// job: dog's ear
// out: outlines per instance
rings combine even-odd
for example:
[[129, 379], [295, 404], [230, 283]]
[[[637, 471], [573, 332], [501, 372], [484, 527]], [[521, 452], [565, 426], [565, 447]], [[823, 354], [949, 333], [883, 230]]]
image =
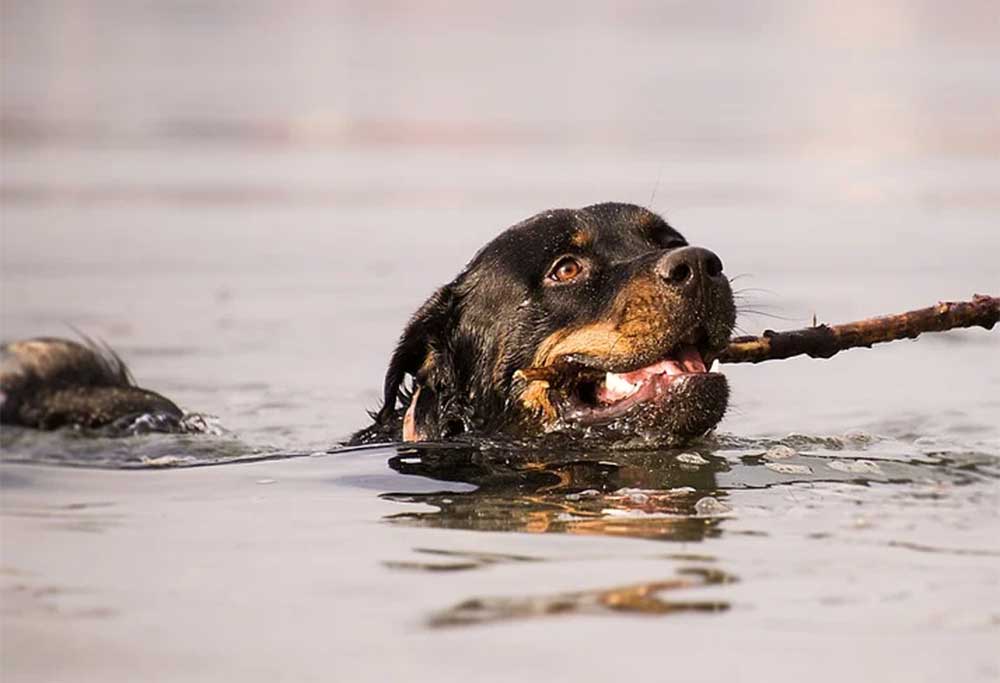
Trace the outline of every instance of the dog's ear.
[[430, 355], [440, 356], [447, 347], [447, 336], [452, 326], [456, 305], [456, 299], [451, 285], [446, 285], [435, 292], [418, 310], [411, 318], [398, 343], [389, 365], [384, 382], [383, 405], [376, 418], [379, 422], [384, 423], [392, 417], [395, 410], [401, 387], [407, 374], [415, 376]]

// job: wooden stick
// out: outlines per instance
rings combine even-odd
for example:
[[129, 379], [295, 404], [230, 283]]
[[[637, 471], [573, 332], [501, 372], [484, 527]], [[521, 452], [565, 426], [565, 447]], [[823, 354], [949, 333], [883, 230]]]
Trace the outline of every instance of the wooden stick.
[[814, 358], [828, 358], [843, 350], [908, 338], [914, 338], [923, 333], [978, 326], [991, 330], [1000, 320], [1000, 298], [976, 294], [972, 301], [954, 302], [942, 302], [930, 307], [889, 316], [871, 318], [845, 324], [828, 326], [824, 324], [802, 329], [782, 332], [766, 331], [759, 337], [748, 336], [733, 339], [717, 359], [722, 363], [756, 363], [768, 360], [784, 359], [799, 355], [807, 355]]
[[[1000, 298], [976, 294], [971, 302], [941, 302], [934, 306], [894, 315], [870, 318], [855, 322], [830, 326], [823, 324], [801, 329], [782, 332], [767, 330], [759, 337], [749, 336], [734, 338], [717, 358], [722, 363], [755, 363], [804, 355], [816, 358], [828, 358], [843, 350], [908, 338], [915, 338], [923, 333], [978, 326], [991, 330], [1000, 320]], [[565, 378], [557, 366], [523, 368], [515, 373], [515, 379], [529, 383], [534, 382], [556, 383]]]

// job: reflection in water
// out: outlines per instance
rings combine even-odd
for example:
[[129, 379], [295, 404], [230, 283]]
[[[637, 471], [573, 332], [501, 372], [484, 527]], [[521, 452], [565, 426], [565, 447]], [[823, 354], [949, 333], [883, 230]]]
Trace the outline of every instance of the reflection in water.
[[[920, 452], [912, 446], [868, 437], [822, 438], [792, 436], [780, 441], [723, 439], [706, 441], [687, 451], [547, 451], [498, 446], [494, 444], [460, 445], [427, 444], [399, 446], [387, 464], [398, 473], [415, 477], [413, 491], [381, 494], [387, 500], [428, 505], [433, 509], [401, 512], [387, 516], [389, 522], [452, 529], [593, 535], [693, 542], [722, 535], [727, 520], [737, 514], [728, 501], [728, 491], [820, 482], [837, 482], [861, 485], [910, 483], [963, 485], [996, 475], [977, 453]], [[666, 600], [661, 594], [673, 590], [732, 582], [734, 577], [720, 569], [685, 566], [674, 578], [611, 588], [536, 595], [470, 598], [430, 617], [432, 626], [453, 626], [558, 614], [603, 613], [662, 614], [696, 611], [718, 612], [729, 608], [726, 600]], [[481, 569], [503, 563], [541, 561], [541, 557], [425, 549], [416, 551], [435, 558], [425, 561], [384, 563], [391, 569], [443, 572]], [[683, 565], [712, 561], [711, 556], [673, 554], [669, 558]], [[445, 482], [472, 484], [475, 489], [456, 491]], [[439, 488], [428, 491], [428, 480], [443, 482]]]
[[439, 627], [477, 624], [505, 620], [554, 615], [626, 613], [649, 615], [661, 615], [682, 612], [719, 612], [729, 609], [729, 604], [724, 601], [698, 600], [666, 600], [660, 595], [673, 590], [734, 582], [735, 578], [718, 570], [698, 568], [680, 569], [678, 578], [621, 586], [609, 589], [572, 592], [530, 597], [481, 597], [467, 600], [431, 616], [430, 625]]
[[417, 562], [387, 561], [382, 564], [391, 569], [413, 570], [437, 572], [460, 571], [481, 568], [497, 564], [528, 562], [538, 562], [540, 558], [512, 554], [479, 552], [469, 552], [424, 548], [416, 548], [413, 552], [445, 558], [437, 561]]
[[[393, 514], [388, 518], [391, 522], [470, 530], [617, 536], [694, 542], [719, 534], [718, 524], [729, 512], [716, 483], [716, 473], [728, 469], [725, 459], [706, 453], [636, 452], [611, 454], [586, 452], [557, 452], [453, 446], [424, 445], [399, 448], [388, 464], [399, 473], [448, 482], [475, 484], [475, 490], [383, 494], [383, 498], [400, 502], [428, 504], [436, 510]], [[695, 611], [718, 612], [730, 607], [722, 600], [667, 600], [661, 596], [668, 591], [731, 582], [735, 578], [715, 568], [688, 567], [678, 571], [678, 577], [617, 587], [542, 595], [473, 597], [431, 616], [429, 624], [436, 627], [465, 625], [549, 615], [624, 613], [658, 615]], [[477, 569], [504, 562], [524, 562], [538, 559], [521, 556], [424, 550], [424, 554], [446, 556], [445, 562], [385, 562], [389, 568], [431, 571], [455, 571]]]
[[614, 455], [615, 461], [602, 459], [598, 454], [532, 451], [490, 450], [473, 447], [416, 446], [399, 450], [399, 454], [389, 459], [389, 467], [401, 473], [441, 480], [471, 483], [478, 487], [472, 492], [388, 493], [382, 496], [394, 501], [432, 505], [437, 511], [400, 513], [389, 517], [393, 521], [440, 527], [488, 531], [554, 532], [591, 535], [595, 534], [686, 541], [695, 541], [717, 533], [716, 526], [727, 509], [713, 497], [725, 495], [718, 492], [714, 473], [727, 467], [723, 459], [704, 454], [703, 465], [693, 465], [677, 460], [677, 452], [637, 452]]
[[966, 484], [991, 474], [970, 454], [913, 454], [912, 448], [897, 452], [894, 445], [864, 443], [790, 436], [784, 443], [771, 441], [705, 442], [688, 451], [550, 451], [468, 445], [434, 445], [400, 446], [387, 464], [398, 473], [444, 482], [460, 482], [476, 486], [471, 492], [440, 491], [398, 492], [382, 494], [383, 499], [430, 505], [434, 510], [391, 514], [389, 521], [437, 527], [487, 531], [590, 534], [692, 542], [720, 534], [723, 521], [733, 513], [726, 502], [727, 491], [811, 482], [875, 483], [932, 482]]

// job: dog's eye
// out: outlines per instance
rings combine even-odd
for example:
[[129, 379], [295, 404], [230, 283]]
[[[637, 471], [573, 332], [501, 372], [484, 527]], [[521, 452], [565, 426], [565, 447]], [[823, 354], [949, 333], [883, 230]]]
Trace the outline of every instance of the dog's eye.
[[548, 275], [548, 279], [557, 283], [567, 283], [577, 278], [583, 273], [584, 269], [583, 265], [575, 258], [568, 256], [564, 256], [557, 260], [553, 265]]

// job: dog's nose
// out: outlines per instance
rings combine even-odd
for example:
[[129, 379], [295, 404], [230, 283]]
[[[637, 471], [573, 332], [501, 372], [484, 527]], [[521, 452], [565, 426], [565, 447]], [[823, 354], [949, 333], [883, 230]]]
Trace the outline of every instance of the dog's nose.
[[719, 257], [711, 251], [705, 248], [688, 246], [670, 251], [661, 257], [655, 266], [656, 273], [668, 284], [683, 290], [723, 278], [723, 265]]

